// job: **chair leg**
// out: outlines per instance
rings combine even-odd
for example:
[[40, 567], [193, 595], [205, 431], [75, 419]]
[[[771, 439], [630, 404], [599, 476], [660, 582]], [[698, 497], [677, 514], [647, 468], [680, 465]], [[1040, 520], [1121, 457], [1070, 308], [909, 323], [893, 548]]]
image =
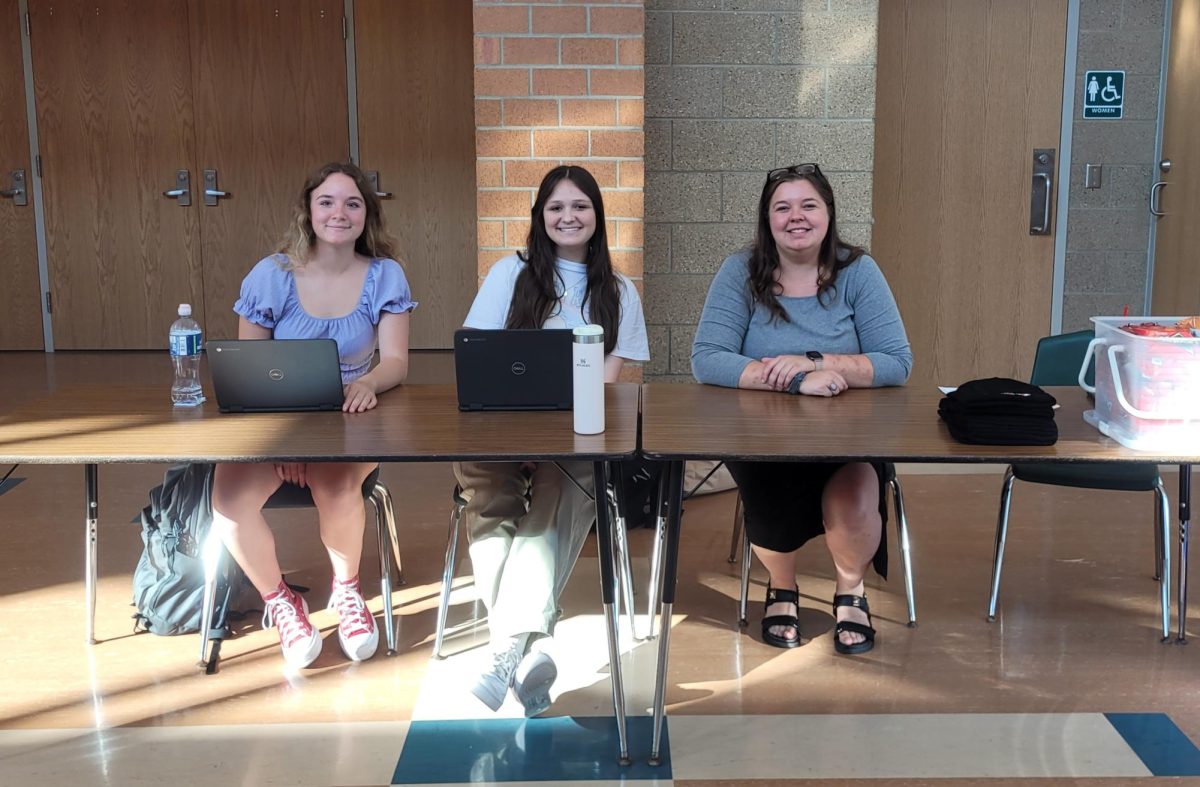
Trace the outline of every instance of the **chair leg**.
[[915, 593], [912, 568], [910, 540], [902, 493], [902, 489], [898, 478], [894, 478], [889, 483], [893, 496], [893, 504], [896, 517], [896, 524], [902, 560], [909, 621], [908, 625], [911, 629], [917, 625], [915, 602]]
[[636, 641], [640, 639], [637, 635], [636, 610], [634, 603], [633, 576], [625, 519], [620, 513], [620, 509], [617, 503], [614, 490], [610, 487], [608, 494], [610, 509], [610, 520], [613, 530], [613, 540], [614, 560], [619, 576], [619, 588], [624, 607], [629, 617], [631, 634]]
[[391, 561], [393, 548], [398, 552], [398, 547], [391, 543], [390, 533], [395, 532], [394, 512], [389, 491], [383, 484], [377, 482], [369, 499], [375, 512], [380, 567], [381, 587], [384, 617], [384, 629], [387, 646], [387, 655], [391, 656], [396, 654], [396, 635], [391, 578], [392, 574]]
[[995, 549], [992, 569], [991, 588], [987, 615], [989, 622], [995, 619], [1007, 531], [1014, 474], [1011, 465], [1006, 470], [1001, 493], [996, 535]]
[[733, 531], [731, 535], [730, 547], [728, 559], [728, 563], [732, 564], [736, 562], [738, 548], [741, 541], [741, 533], [743, 525], [742, 512], [742, 500], [739, 492], [736, 499], [733, 523]]
[[1169, 544], [1170, 540], [1169, 530], [1171, 522], [1168, 498], [1160, 478], [1154, 490], [1156, 498], [1156, 565], [1160, 587], [1160, 607], [1164, 642], [1169, 638], [1171, 569]]
[[665, 531], [666, 521], [664, 517], [658, 516], [656, 520], [656, 524], [650, 556], [651, 560], [647, 597], [647, 628], [646, 639], [653, 639], [656, 635], [656, 621], [658, 617], [658, 602], [661, 583], [661, 569], [665, 544]]
[[400, 548], [400, 541], [397, 530], [398, 526], [394, 513], [390, 493], [383, 485], [377, 483], [377, 489], [382, 487], [387, 501], [384, 521], [388, 529], [388, 540], [390, 544], [392, 560], [394, 565], [396, 586], [404, 586], [404, 581]]
[[205, 582], [202, 598], [200, 632], [200, 658], [197, 666], [202, 670], [207, 669], [210, 656], [210, 635], [213, 622], [215, 602], [216, 580], [225, 553], [219, 536], [210, 530], [202, 549]]
[[743, 526], [742, 550], [740, 575], [739, 622], [740, 627], [748, 626], [747, 612], [748, 602], [749, 579], [752, 551], [748, 534]]
[[460, 522], [463, 514], [463, 506], [456, 503], [450, 517], [440, 600], [438, 610], [435, 635], [434, 658], [443, 659], [442, 651], [447, 615], [456, 561], [457, 539]]
[[1154, 511], [1154, 532], [1155, 558], [1153, 580], [1160, 581], [1162, 577], [1163, 567], [1163, 531], [1161, 523], [1161, 498], [1166, 496], [1160, 479], [1155, 490]]

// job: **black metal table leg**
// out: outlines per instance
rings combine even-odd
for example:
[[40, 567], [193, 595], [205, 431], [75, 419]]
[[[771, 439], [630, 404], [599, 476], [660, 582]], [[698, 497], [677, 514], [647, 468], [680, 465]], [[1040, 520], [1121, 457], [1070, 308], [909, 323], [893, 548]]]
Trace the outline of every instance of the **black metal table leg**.
[[609, 657], [614, 709], [618, 730], [620, 765], [631, 764], [626, 733], [625, 703], [618, 635], [618, 624], [615, 607], [616, 596], [612, 525], [606, 498], [607, 480], [606, 463], [602, 461], [593, 462], [593, 469], [595, 489], [597, 537], [603, 601]]
[[1177, 643], [1186, 643], [1187, 582], [1188, 576], [1188, 544], [1190, 512], [1190, 487], [1191, 465], [1181, 464], [1179, 468], [1179, 532], [1178, 615], [1178, 628]]
[[94, 463], [85, 464], [85, 604], [87, 612], [86, 631], [88, 644], [95, 644], [95, 616], [97, 588], [98, 494], [98, 466]]
[[653, 712], [653, 734], [651, 754], [649, 760], [651, 766], [661, 765], [660, 751], [662, 726], [665, 710], [665, 689], [671, 629], [671, 618], [677, 577], [679, 541], [682, 511], [681, 506], [683, 494], [684, 466], [683, 461], [672, 461], [664, 472], [660, 483], [666, 483], [667, 525], [662, 583], [659, 644]]

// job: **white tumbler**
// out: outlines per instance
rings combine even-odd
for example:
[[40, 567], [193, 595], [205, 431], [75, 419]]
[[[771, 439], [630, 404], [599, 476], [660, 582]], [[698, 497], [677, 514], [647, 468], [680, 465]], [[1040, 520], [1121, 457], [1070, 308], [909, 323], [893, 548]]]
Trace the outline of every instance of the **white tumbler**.
[[573, 328], [573, 397], [574, 431], [580, 434], [597, 434], [603, 432], [605, 427], [604, 396], [604, 336], [602, 326], [593, 324]]

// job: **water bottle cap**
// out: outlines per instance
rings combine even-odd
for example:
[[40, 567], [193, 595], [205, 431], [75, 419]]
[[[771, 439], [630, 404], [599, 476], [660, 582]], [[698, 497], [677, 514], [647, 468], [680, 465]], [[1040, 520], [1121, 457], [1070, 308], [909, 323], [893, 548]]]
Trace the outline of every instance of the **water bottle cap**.
[[192, 309], [191, 305], [186, 303], [181, 303], [178, 308], [178, 315], [182, 317], [190, 317], [192, 313]]
[[573, 333], [575, 337], [586, 336], [603, 336], [604, 332], [602, 326], [595, 324], [587, 324], [573, 329]]

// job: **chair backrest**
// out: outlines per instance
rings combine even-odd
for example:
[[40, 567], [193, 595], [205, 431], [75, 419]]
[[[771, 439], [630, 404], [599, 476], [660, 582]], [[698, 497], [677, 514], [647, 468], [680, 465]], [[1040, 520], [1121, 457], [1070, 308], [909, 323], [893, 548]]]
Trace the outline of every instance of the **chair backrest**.
[[[1083, 330], [1075, 332], [1044, 337], [1039, 340], [1035, 356], [1034, 365], [1030, 380], [1032, 384], [1040, 386], [1064, 386], [1077, 384], [1080, 367], [1089, 344], [1094, 337], [1093, 330]], [[1086, 378], [1088, 384], [1094, 384], [1094, 360], [1090, 365]]]

